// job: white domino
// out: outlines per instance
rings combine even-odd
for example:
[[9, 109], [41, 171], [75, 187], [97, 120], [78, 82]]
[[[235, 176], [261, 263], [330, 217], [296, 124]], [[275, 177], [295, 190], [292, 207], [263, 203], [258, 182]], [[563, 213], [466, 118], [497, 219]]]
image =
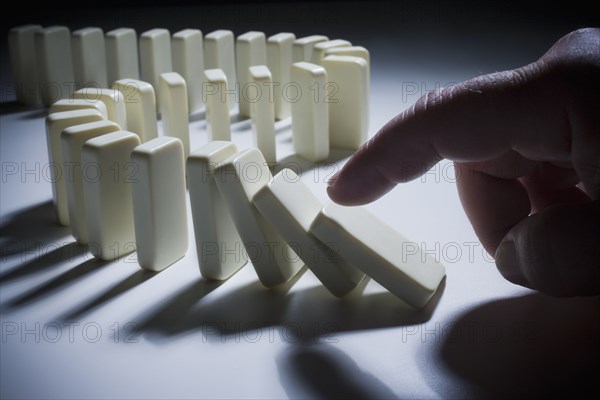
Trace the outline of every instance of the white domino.
[[291, 115], [291, 111], [290, 102], [284, 96], [284, 91], [287, 90], [290, 80], [290, 70], [292, 63], [292, 48], [295, 38], [294, 33], [280, 33], [270, 36], [267, 40], [267, 66], [271, 72], [274, 85], [273, 91], [273, 95], [275, 118], [279, 120], [285, 119]]
[[54, 206], [58, 220], [61, 225], [67, 226], [70, 224], [69, 215], [67, 193], [67, 171], [63, 169], [63, 155], [61, 145], [61, 134], [64, 129], [73, 126], [97, 121], [101, 121], [104, 119], [101, 113], [94, 109], [83, 109], [54, 113], [50, 114], [46, 119], [45, 124], [49, 164], [50, 162], [51, 180]]
[[118, 124], [123, 129], [127, 129], [126, 103], [123, 94], [117, 90], [109, 89], [88, 87], [90, 88], [82, 88], [74, 93], [74, 99], [82, 99], [91, 102], [101, 101], [105, 104], [107, 111], [108, 119]]
[[108, 119], [106, 106], [101, 100], [93, 101], [94, 102], [81, 99], [61, 99], [51, 105], [48, 112], [49, 115], [55, 113], [61, 112], [78, 110], [85, 109], [94, 109], [101, 113], [104, 119]]
[[189, 113], [192, 113], [202, 109], [204, 106], [202, 99], [202, 86], [203, 78], [201, 73], [204, 69], [203, 40], [203, 36], [201, 31], [196, 29], [186, 29], [173, 34], [171, 42], [172, 54], [173, 71], [179, 73], [185, 80], [187, 86], [188, 106]]
[[135, 235], [137, 247], [137, 254], [139, 265], [144, 269], [155, 271], [161, 271], [184, 256], [188, 248], [188, 235], [184, 157], [182, 144], [179, 139], [170, 137], [159, 137], [135, 147], [131, 155], [131, 161], [136, 168], [136, 178], [132, 184]]
[[346, 46], [344, 47], [332, 47], [325, 50], [325, 57], [330, 55], [343, 56], [353, 56], [363, 58], [370, 65], [370, 55], [369, 51], [365, 48], [361, 46]]
[[329, 128], [330, 146], [334, 148], [342, 148], [356, 150], [367, 140], [369, 124], [369, 93], [368, 64], [364, 58], [350, 56], [327, 56], [322, 62], [322, 66], [326, 69], [329, 82], [335, 84], [335, 92], [331, 95], [335, 98], [329, 103]]
[[142, 33], [139, 44], [141, 69], [141, 76], [142, 80], [151, 84], [155, 90], [157, 99], [161, 97], [159, 86], [161, 73], [172, 72], [171, 43], [170, 32], [166, 29], [157, 28]]
[[267, 287], [272, 287], [287, 281], [295, 275], [303, 266], [303, 262], [294, 252], [290, 245], [286, 243], [270, 222], [263, 217], [252, 203], [252, 197], [271, 180], [272, 176], [264, 158], [258, 149], [251, 148], [234, 155], [227, 159], [217, 169], [215, 173], [215, 180], [224, 198], [242, 240], [247, 253], [253, 265], [262, 284]]
[[188, 183], [200, 272], [204, 278], [209, 279], [223, 280], [228, 278], [247, 263], [247, 259], [242, 252], [243, 244], [220, 192], [217, 187], [214, 178], [214, 170], [223, 161], [237, 153], [237, 148], [233, 143], [224, 141], [212, 141], [191, 153], [187, 160], [187, 171]]
[[407, 252], [403, 250], [407, 244], [414, 248], [415, 244], [378, 219], [363, 207], [343, 207], [330, 202], [326, 205], [313, 222], [309, 231], [324, 243], [331, 244], [331, 248], [369, 276], [399, 298], [414, 307], [423, 307], [434, 294], [445, 275], [445, 270], [443, 265], [421, 251]]
[[69, 29], [63, 26], [52, 26], [35, 32], [35, 38], [36, 60], [40, 90], [40, 97], [43, 104], [48, 106], [62, 98], [66, 98], [71, 94], [74, 80], [71, 49], [71, 37]]
[[271, 75], [269, 69], [264, 66], [254, 66], [249, 68], [250, 79], [256, 86], [247, 92], [251, 95], [251, 113], [252, 127], [255, 140], [255, 145], [261, 152], [269, 165], [273, 165], [277, 163], [275, 132], [275, 121], [273, 97], [273, 88]]
[[83, 181], [97, 179], [99, 173], [96, 166], [86, 166], [82, 164], [81, 156], [83, 144], [88, 140], [104, 134], [120, 130], [120, 126], [111, 121], [105, 120], [68, 127], [64, 129], [61, 135], [61, 147], [63, 158], [64, 171], [66, 172], [66, 181], [68, 208], [71, 231], [74, 238], [83, 245], [89, 243], [89, 238], [86, 219], [86, 204], [83, 191]]
[[93, 27], [89, 27], [72, 32], [72, 46], [74, 75], [77, 88], [86, 87], [95, 87], [108, 88], [107, 75], [107, 64], [104, 35], [102, 29]]
[[206, 115], [207, 127], [210, 139], [214, 140], [231, 141], [231, 127], [229, 113], [228, 96], [226, 94], [228, 83], [226, 74], [219, 69], [204, 70], [204, 81], [203, 85], [206, 104]]
[[130, 28], [119, 28], [106, 33], [105, 39], [107, 63], [108, 84], [112, 86], [112, 83], [120, 79], [139, 79], [139, 70], [138, 47], [136, 31]]
[[239, 84], [239, 115], [243, 117], [250, 117], [250, 100], [247, 92], [250, 80], [249, 66], [266, 65], [266, 38], [263, 32], [250, 31], [237, 37], [236, 45], [236, 56], [237, 76]]
[[113, 87], [115, 90], [123, 94], [127, 119], [127, 129], [132, 132], [138, 134], [142, 143], [158, 137], [157, 113], [156, 112], [156, 98], [154, 89], [149, 83], [132, 79], [122, 79], [114, 82]]
[[275, 176], [271, 182], [254, 195], [253, 201], [258, 210], [269, 220], [288, 243], [294, 243], [296, 252], [327, 289], [336, 296], [341, 297], [347, 294], [358, 285], [365, 275], [364, 273], [340, 257], [309, 232], [310, 226], [321, 210], [323, 205], [293, 171], [289, 169], [284, 169]]
[[186, 83], [183, 77], [175, 72], [161, 74], [160, 83], [161, 98], [160, 111], [162, 115], [163, 129], [165, 135], [179, 138], [182, 142], [184, 149], [184, 156], [187, 157], [190, 153], [189, 120], [188, 113], [188, 103]]
[[15, 79], [15, 91], [18, 102], [28, 105], [36, 105], [38, 102], [38, 90], [37, 86], [38, 80], [37, 64], [35, 50], [35, 33], [43, 28], [39, 25], [25, 25], [17, 27], [11, 29], [9, 33], [9, 49], [13, 76]]
[[329, 40], [327, 36], [319, 35], [312, 35], [305, 37], [296, 39], [293, 44], [293, 63], [304, 61], [309, 62], [311, 61], [314, 47], [316, 43], [324, 42]]
[[[297, 83], [301, 89], [302, 94], [297, 101], [292, 103], [292, 134], [294, 150], [300, 156], [312, 162], [316, 162], [326, 159], [329, 154], [329, 128], [328, 105], [325, 101], [323, 89], [327, 80], [326, 70], [320, 66], [305, 62], [293, 63], [291, 70], [291, 81]], [[319, 90], [310, 92], [316, 84]], [[316, 100], [313, 93], [319, 94]]]
[[320, 64], [322, 60], [325, 56], [326, 51], [333, 48], [344, 47], [349, 47], [353, 45], [348, 41], [340, 39], [334, 39], [336, 40], [331, 40], [318, 43], [314, 45], [312, 56], [312, 63], [316, 64]]
[[228, 95], [229, 99], [228, 101], [229, 109], [234, 109], [236, 104], [235, 89], [237, 80], [236, 75], [234, 39], [233, 32], [226, 30], [218, 30], [207, 34], [204, 38], [204, 53], [205, 69], [220, 69], [225, 73], [231, 89], [231, 94]]
[[[83, 180], [86, 220], [89, 239], [89, 248], [93, 255], [104, 260], [110, 260], [118, 258], [135, 250], [135, 242], [131, 186], [131, 182], [136, 179], [135, 170], [129, 161], [132, 150], [140, 144], [139, 136], [131, 132], [117, 131], [90, 139], [83, 145], [82, 154], [82, 167], [90, 172], [90, 176]], [[96, 177], [92, 175], [95, 171]]]

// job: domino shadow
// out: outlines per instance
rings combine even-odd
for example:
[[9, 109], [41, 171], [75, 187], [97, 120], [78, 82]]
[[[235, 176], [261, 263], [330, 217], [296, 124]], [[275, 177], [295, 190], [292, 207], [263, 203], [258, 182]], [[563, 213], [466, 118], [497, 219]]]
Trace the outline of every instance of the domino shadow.
[[353, 150], [332, 148], [327, 159], [316, 163], [311, 162], [294, 153], [279, 160], [274, 170], [275, 174], [286, 168], [292, 169], [297, 175], [301, 176], [305, 173], [314, 170], [318, 170], [319, 174], [314, 176], [317, 180], [325, 182], [327, 178], [331, 176], [340, 169], [336, 164], [336, 163], [349, 157], [356, 152]]
[[[39, 108], [32, 106], [19, 103], [15, 101], [10, 101], [6, 102], [0, 102], [0, 115], [16, 113], [28, 111], [38, 110]], [[45, 107], [43, 110], [46, 111]]]

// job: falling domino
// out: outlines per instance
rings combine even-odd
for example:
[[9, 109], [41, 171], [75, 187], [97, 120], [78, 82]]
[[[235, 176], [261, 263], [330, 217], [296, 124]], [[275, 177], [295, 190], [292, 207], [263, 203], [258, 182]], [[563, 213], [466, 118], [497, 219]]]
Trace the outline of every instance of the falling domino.
[[90, 87], [88, 88], [82, 88], [74, 93], [74, 99], [82, 99], [91, 102], [101, 101], [105, 104], [107, 111], [108, 119], [116, 123], [124, 129], [127, 127], [126, 104], [123, 94], [117, 90], [101, 88], [102, 89]]
[[289, 84], [290, 80], [290, 70], [292, 63], [292, 48], [295, 38], [294, 33], [280, 33], [270, 36], [267, 40], [267, 66], [271, 72], [273, 83], [273, 95], [275, 118], [281, 120], [289, 117], [291, 112], [290, 103], [284, 96], [284, 92]]
[[175, 72], [161, 74], [160, 89], [162, 94], [160, 108], [162, 116], [164, 135], [180, 138], [184, 148], [184, 155], [187, 159], [190, 153], [189, 121], [188, 112], [188, 104], [186, 82], [182, 76]]
[[268, 68], [264, 66], [254, 66], [249, 68], [250, 78], [252, 82], [256, 85], [255, 89], [256, 95], [251, 95], [250, 100], [252, 125], [255, 141], [255, 145], [261, 152], [269, 165], [274, 165], [277, 161], [276, 152], [275, 125], [272, 81], [270, 72]]
[[186, 194], [185, 173], [183, 146], [179, 139], [170, 137], [158, 137], [136, 147], [131, 154], [131, 161], [136, 167], [136, 178], [132, 184], [135, 235], [137, 247], [138, 264], [144, 269], [155, 271], [161, 271], [184, 256], [188, 248], [188, 236]]
[[228, 83], [226, 74], [219, 69], [204, 70], [204, 81], [203, 85], [206, 104], [206, 118], [209, 135], [212, 140], [218, 140], [231, 141], [231, 130], [229, 113], [228, 98], [226, 94]]
[[263, 32], [250, 31], [237, 37], [236, 45], [236, 54], [237, 76], [239, 84], [239, 115], [243, 117], [250, 117], [250, 104], [249, 97], [247, 93], [251, 80], [249, 70], [249, 66], [266, 65], [266, 38]]
[[36, 105], [38, 102], [38, 90], [37, 86], [38, 80], [37, 63], [35, 53], [35, 33], [43, 28], [39, 25], [26, 25], [18, 27], [12, 28], [9, 33], [9, 47], [12, 69], [15, 80], [15, 89], [17, 101], [23, 104], [30, 105]]
[[119, 28], [106, 33], [105, 39], [107, 63], [107, 72], [109, 85], [120, 79], [139, 79], [139, 71], [138, 48], [136, 30], [129, 28]]
[[331, 40], [318, 43], [314, 45], [312, 56], [312, 63], [316, 64], [320, 64], [325, 55], [326, 51], [332, 48], [343, 47], [349, 47], [353, 45], [348, 41], [340, 39], [334, 39], [336, 40]]
[[141, 65], [141, 74], [142, 80], [151, 84], [155, 90], [158, 101], [159, 103], [161, 94], [159, 89], [160, 79], [160, 75], [165, 72], [173, 72], [172, 66], [170, 32], [166, 29], [156, 28], [142, 33], [139, 44]]
[[98, 173], [97, 166], [89, 165], [83, 165], [81, 156], [83, 144], [88, 140], [104, 134], [120, 130], [119, 125], [111, 121], [104, 120], [102, 121], [92, 122], [68, 127], [64, 129], [61, 135], [61, 147], [63, 158], [64, 171], [66, 172], [66, 181], [68, 208], [71, 231], [72, 235], [79, 243], [84, 244], [89, 243], [89, 238], [86, 219], [86, 204], [83, 191], [83, 181], [88, 179], [93, 180], [98, 178]]
[[35, 49], [36, 59], [40, 89], [40, 94], [41, 102], [47, 106], [62, 98], [67, 98], [71, 93], [74, 80], [72, 63], [71, 44], [71, 38], [69, 28], [62, 26], [52, 26], [35, 32]]
[[156, 109], [156, 99], [154, 89], [149, 83], [132, 79], [122, 79], [114, 82], [113, 88], [123, 94], [126, 100], [125, 104], [128, 130], [138, 134], [142, 143], [158, 137], [158, 131]]
[[318, 35], [313, 35], [311, 36], [304, 37], [295, 40], [293, 44], [293, 63], [305, 61], [310, 62], [312, 58], [313, 50], [315, 44], [322, 42], [328, 41], [330, 39], [326, 36]]
[[101, 113], [104, 119], [108, 119], [107, 114], [107, 110], [105, 104], [100, 100], [92, 102], [86, 100], [80, 99], [61, 99], [51, 105], [48, 112], [49, 115], [54, 113], [77, 110], [86, 109], [94, 109]]
[[101, 28], [89, 27], [72, 32], [72, 39], [73, 65], [75, 81], [77, 88], [88, 87], [108, 88], [106, 64], [107, 65], [104, 34]]
[[237, 80], [236, 76], [235, 63], [234, 37], [233, 32], [226, 30], [218, 30], [207, 34], [204, 38], [204, 51], [205, 69], [220, 69], [224, 72], [231, 87], [231, 93], [228, 94], [229, 99], [228, 104], [229, 109], [234, 109], [236, 104], [235, 97], [235, 88]]
[[50, 165], [51, 179], [54, 206], [59, 223], [64, 226], [70, 225], [68, 206], [67, 193], [67, 181], [68, 177], [67, 172], [63, 168], [63, 155], [61, 145], [61, 134], [64, 129], [73, 126], [103, 120], [102, 114], [94, 109], [83, 109], [79, 110], [60, 112], [51, 114], [46, 118], [45, 125], [48, 153], [48, 157]]
[[322, 60], [322, 65], [326, 70], [329, 81], [335, 85], [335, 90], [329, 103], [329, 127], [330, 147], [356, 150], [367, 140], [369, 124], [369, 87], [367, 62], [362, 58], [350, 56], [329, 56]]
[[272, 176], [264, 158], [258, 149], [251, 148], [234, 155], [224, 161], [215, 171], [215, 181], [224, 198], [251, 261], [262, 284], [267, 287], [272, 287], [287, 281], [295, 275], [303, 266], [303, 262], [294, 252], [290, 245], [286, 243], [270, 222], [263, 217], [252, 203], [253, 196], [271, 180]]
[[310, 228], [310, 232], [356, 266], [396, 296], [414, 307], [423, 307], [434, 294], [445, 274], [444, 266], [429, 255], [420, 251], [410, 252], [403, 251], [405, 244], [415, 245], [362, 207], [343, 207], [330, 202], [323, 209], [314, 220]]
[[214, 175], [215, 168], [226, 159], [237, 153], [237, 148], [233, 143], [224, 141], [212, 141], [191, 153], [187, 160], [187, 174], [196, 243], [200, 272], [204, 278], [209, 279], [223, 280], [228, 278], [247, 263], [247, 258], [242, 256], [242, 242], [227, 207], [215, 182]]
[[135, 240], [132, 202], [131, 183], [135, 178], [135, 170], [129, 162], [131, 152], [140, 142], [138, 135], [132, 132], [116, 131], [89, 140], [83, 145], [82, 154], [82, 165], [84, 169], [97, 173], [96, 177], [90, 176], [83, 180], [83, 191], [84, 195], [87, 227], [90, 244], [89, 248], [93, 255], [101, 259], [110, 260], [118, 258], [135, 250]]
[[[313, 87], [323, 88], [327, 80], [326, 70], [320, 66], [305, 62], [299, 62], [292, 65], [291, 72], [291, 81], [298, 84], [303, 94], [299, 96], [298, 101], [292, 103], [292, 134], [294, 150], [300, 156], [312, 162], [316, 162], [327, 158], [329, 154], [329, 132], [328, 105], [322, 97], [324, 90], [310, 91]], [[315, 100], [315, 94], [319, 95]]]
[[173, 34], [171, 42], [172, 54], [173, 71], [179, 73], [185, 80], [187, 86], [188, 106], [189, 114], [202, 109], [204, 105], [202, 101], [202, 76], [200, 72], [204, 70], [203, 40], [202, 31], [195, 29], [186, 29]]
[[293, 171], [289, 169], [284, 169], [276, 175], [272, 181], [261, 189], [253, 198], [253, 203], [266, 219], [270, 221], [287, 242], [295, 244], [297, 253], [307, 266], [331, 293], [338, 297], [343, 297], [356, 287], [364, 277], [364, 273], [345, 261], [309, 232], [310, 226], [321, 210], [323, 205]]

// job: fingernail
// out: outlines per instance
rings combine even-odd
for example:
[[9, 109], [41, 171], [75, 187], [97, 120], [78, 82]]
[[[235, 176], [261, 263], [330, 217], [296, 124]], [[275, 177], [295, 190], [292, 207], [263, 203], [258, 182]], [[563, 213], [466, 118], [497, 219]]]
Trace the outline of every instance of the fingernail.
[[331, 186], [335, 184], [338, 178], [341, 171], [338, 171], [330, 177], [328, 178], [326, 182], [328, 186]]

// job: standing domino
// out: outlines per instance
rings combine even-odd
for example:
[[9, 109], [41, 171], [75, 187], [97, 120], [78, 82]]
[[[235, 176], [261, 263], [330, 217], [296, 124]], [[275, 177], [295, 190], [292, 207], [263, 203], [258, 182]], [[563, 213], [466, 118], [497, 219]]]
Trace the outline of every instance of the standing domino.
[[251, 110], [252, 127], [255, 139], [255, 145], [261, 152], [269, 165], [273, 165], [277, 163], [276, 151], [274, 105], [272, 101], [273, 97], [273, 89], [271, 75], [269, 69], [264, 66], [254, 66], [249, 68], [251, 82], [255, 83], [256, 96], [252, 95]]
[[444, 266], [426, 254], [422, 255], [421, 251], [408, 253], [403, 251], [403, 244], [414, 244], [363, 208], [359, 207], [343, 207], [330, 202], [326, 205], [313, 222], [309, 231], [326, 244], [336, 244], [330, 247], [352, 263], [396, 296], [414, 307], [423, 307], [434, 294], [445, 275]]
[[68, 177], [67, 172], [63, 167], [63, 155], [61, 147], [61, 134], [64, 129], [68, 127], [103, 120], [101, 113], [93, 109], [83, 109], [79, 110], [69, 111], [54, 113], [50, 114], [46, 119], [45, 125], [48, 150], [48, 157], [50, 166], [52, 189], [54, 206], [59, 223], [64, 226], [70, 225], [67, 195], [67, 181]]
[[191, 113], [202, 109], [204, 105], [202, 101], [202, 77], [201, 73], [204, 69], [203, 40], [202, 31], [195, 29], [186, 29], [173, 34], [171, 42], [172, 54], [173, 71], [179, 73], [185, 80], [187, 86], [188, 98], [188, 111]]
[[35, 32], [35, 38], [36, 60], [40, 89], [40, 97], [43, 104], [47, 106], [62, 98], [67, 98], [71, 92], [74, 79], [73, 72], [71, 49], [71, 40], [69, 28], [62, 26], [52, 26]]
[[164, 133], [165, 135], [179, 138], [182, 142], [184, 149], [184, 155], [187, 159], [190, 153], [190, 145], [188, 115], [188, 104], [186, 82], [178, 73], [174, 72], [161, 74], [160, 90], [162, 94], [160, 108], [162, 116]]
[[74, 94], [74, 99], [82, 99], [91, 102], [101, 101], [105, 104], [107, 111], [108, 119], [116, 123], [124, 129], [127, 127], [126, 102], [122, 93], [117, 90], [107, 89], [102, 89], [90, 87], [78, 90]]
[[160, 75], [165, 72], [173, 72], [172, 66], [171, 51], [170, 34], [167, 29], [156, 28], [145, 32], [140, 37], [140, 44], [141, 76], [143, 81], [150, 83], [156, 91], [156, 95], [159, 100], [161, 95], [159, 88], [160, 79]]
[[188, 183], [198, 258], [202, 277], [209, 279], [223, 280], [228, 278], [247, 263], [247, 259], [242, 254], [242, 242], [227, 207], [215, 182], [214, 171], [221, 162], [237, 153], [237, 148], [233, 143], [222, 141], [212, 141], [193, 152], [187, 159], [187, 169]]
[[228, 96], [229, 109], [234, 109], [236, 104], [235, 89], [237, 80], [236, 76], [235, 63], [234, 36], [232, 31], [226, 30], [218, 30], [207, 34], [204, 38], [204, 51], [205, 69], [220, 69], [224, 72], [231, 87], [231, 92]]
[[342, 148], [356, 150], [367, 140], [369, 124], [369, 95], [368, 64], [363, 58], [348, 56], [329, 56], [322, 60], [322, 65], [326, 70], [329, 81], [335, 84], [336, 91], [335, 95], [336, 101], [329, 102], [329, 126], [330, 146], [336, 148]]
[[331, 293], [341, 298], [356, 287], [364, 277], [364, 273], [341, 258], [309, 232], [312, 221], [316, 218], [323, 206], [311, 191], [291, 169], [284, 169], [275, 176], [271, 182], [254, 195], [253, 203], [265, 218], [271, 222], [287, 242], [295, 244], [297, 253], [310, 269]]
[[132, 184], [135, 235], [137, 246], [138, 262], [143, 269], [154, 271], [161, 271], [184, 256], [188, 248], [188, 237], [185, 171], [183, 148], [181, 141], [177, 138], [165, 137], [158, 137], [136, 147], [131, 154], [131, 161], [137, 168], [137, 178]]
[[11, 29], [9, 33], [9, 47], [10, 57], [15, 85], [15, 89], [17, 101], [23, 104], [30, 105], [34, 105], [38, 104], [38, 87], [37, 89], [38, 77], [37, 64], [35, 50], [35, 33], [43, 28], [39, 25], [26, 25], [17, 27]]
[[271, 72], [274, 86], [273, 95], [275, 118], [281, 120], [289, 117], [291, 112], [290, 103], [284, 95], [284, 90], [286, 90], [290, 81], [290, 70], [292, 63], [292, 48], [295, 38], [294, 33], [280, 33], [267, 38], [267, 66]]
[[293, 63], [304, 61], [311, 62], [314, 45], [318, 43], [327, 41], [329, 40], [327, 36], [319, 35], [314, 35], [310, 36], [304, 37], [295, 40], [293, 44]]
[[206, 105], [206, 115], [207, 127], [211, 140], [218, 140], [231, 141], [231, 130], [229, 114], [228, 97], [226, 93], [228, 85], [228, 81], [225, 73], [219, 69], [204, 70], [204, 81], [203, 86]]
[[270, 222], [263, 217], [252, 203], [252, 197], [271, 180], [272, 176], [264, 158], [258, 149], [251, 148], [234, 155], [227, 159], [217, 169], [215, 173], [215, 180], [224, 198], [248, 254], [262, 284], [267, 287], [272, 287], [285, 282], [292, 278], [303, 266], [303, 262], [294, 252], [290, 245], [286, 243]]
[[106, 46], [107, 68], [108, 81], [109, 85], [120, 79], [139, 79], [139, 71], [138, 48], [136, 30], [129, 28], [119, 28], [106, 33], [105, 42]]
[[315, 92], [319, 97], [315, 99], [313, 95], [305, 95], [311, 93], [310, 88], [316, 85], [320, 88], [324, 88], [327, 80], [327, 75], [324, 67], [305, 62], [299, 62], [292, 65], [291, 72], [291, 81], [297, 83], [301, 89], [301, 93], [306, 93], [297, 101], [292, 104], [292, 133], [294, 150], [300, 156], [312, 162], [316, 162], [326, 159], [329, 154], [329, 128], [328, 105], [322, 97], [324, 90], [319, 90]]
[[315, 64], [320, 64], [325, 55], [326, 51], [332, 48], [343, 47], [349, 47], [353, 45], [348, 41], [340, 39], [331, 40], [322, 42], [315, 44], [313, 49], [312, 60], [311, 62]]
[[100, 100], [90, 102], [86, 100], [80, 99], [61, 99], [51, 105], [48, 112], [48, 115], [55, 113], [61, 112], [78, 110], [85, 109], [94, 109], [101, 113], [104, 119], [108, 119], [107, 114], [107, 110], [105, 104]]
[[260, 32], [251, 31], [237, 37], [236, 52], [237, 74], [239, 85], [239, 114], [243, 117], [250, 117], [250, 100], [247, 91], [251, 81], [249, 69], [251, 66], [262, 65], [266, 65], [266, 41], [264, 33]]
[[106, 67], [107, 63], [103, 29], [92, 27], [82, 29], [72, 32], [72, 41], [74, 76], [77, 88], [90, 87], [108, 88]]
[[122, 79], [114, 82], [113, 87], [115, 90], [121, 92], [127, 100], [125, 102], [128, 129], [133, 132], [139, 135], [142, 143], [158, 137], [158, 133], [155, 92], [153, 88], [149, 83], [133, 79]]
[[90, 250], [94, 256], [106, 260], [116, 259], [135, 250], [135, 241], [133, 215], [131, 187], [131, 183], [135, 178], [135, 171], [129, 161], [132, 150], [141, 143], [137, 134], [124, 131], [119, 131], [100, 136], [89, 140], [83, 145], [82, 154], [82, 164], [85, 171], [90, 166], [94, 166], [100, 174], [96, 179], [83, 179], [83, 188], [87, 226], [90, 244]]
[[115, 122], [103, 120], [69, 127], [63, 130], [61, 137], [61, 147], [65, 166], [64, 170], [69, 172], [67, 181], [66, 181], [69, 217], [72, 234], [79, 243], [84, 244], [89, 243], [89, 238], [86, 217], [86, 202], [84, 198], [83, 180], [92, 180], [99, 179], [103, 173], [109, 173], [109, 171], [98, 171], [98, 165], [83, 165], [81, 156], [84, 143], [88, 140], [108, 133], [120, 130], [120, 128]]

